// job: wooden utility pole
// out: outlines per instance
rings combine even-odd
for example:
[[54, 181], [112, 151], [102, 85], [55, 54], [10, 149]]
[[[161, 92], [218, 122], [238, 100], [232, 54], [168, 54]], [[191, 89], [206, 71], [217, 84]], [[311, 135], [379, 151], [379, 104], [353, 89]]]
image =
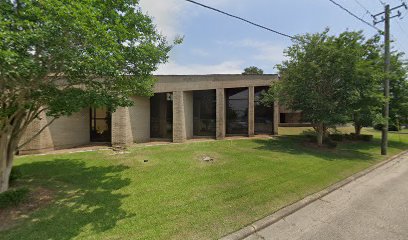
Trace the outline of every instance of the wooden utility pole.
[[[385, 76], [383, 84], [384, 90], [384, 94], [385, 102], [383, 108], [383, 114], [384, 122], [382, 130], [381, 149], [381, 155], [387, 155], [388, 151], [388, 139], [389, 117], [389, 108], [390, 86], [390, 81], [389, 77], [391, 60], [390, 43], [390, 19], [401, 16], [401, 12], [399, 10], [396, 16], [391, 16], [391, 12], [400, 8], [403, 7], [407, 10], [407, 5], [404, 3], [399, 6], [390, 9], [390, 5], [385, 5], [385, 11], [379, 14], [373, 15], [374, 19], [374, 25], [383, 22], [385, 23], [384, 37], [385, 41], [384, 46], [385, 46], [384, 55], [385, 60], [384, 75]], [[384, 14], [380, 21], [377, 21], [376, 18], [377, 17]]]

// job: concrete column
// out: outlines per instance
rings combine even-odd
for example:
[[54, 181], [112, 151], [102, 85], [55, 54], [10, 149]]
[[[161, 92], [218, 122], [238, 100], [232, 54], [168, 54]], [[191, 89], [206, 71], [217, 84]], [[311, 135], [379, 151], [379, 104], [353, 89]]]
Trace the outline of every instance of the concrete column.
[[129, 108], [120, 107], [113, 113], [112, 114], [112, 145], [115, 146], [128, 146], [132, 144], [133, 143], [133, 139], [130, 121], [129, 112]]
[[248, 88], [249, 92], [248, 99], [248, 135], [249, 137], [253, 137], [255, 134], [255, 110], [254, 112], [255, 103], [254, 94], [255, 94], [253, 85], [252, 86]]
[[278, 129], [280, 121], [280, 116], [279, 103], [276, 101], [275, 100], [273, 107], [274, 107], [273, 114], [273, 135], [278, 135]]
[[173, 92], [173, 142], [177, 143], [181, 143], [186, 141], [187, 138], [186, 133], [185, 109], [184, 99], [184, 95], [182, 91], [175, 91], [177, 92]]
[[222, 89], [216, 89], [216, 139], [223, 139], [225, 138], [226, 130], [226, 104], [225, 93], [225, 89], [221, 88]]
[[186, 138], [188, 139], [192, 139], [193, 137], [193, 129], [194, 121], [193, 117], [194, 113], [193, 114], [194, 109], [193, 100], [194, 102], [193, 95], [193, 91], [187, 91], [183, 93], [184, 101], [184, 105], [185, 121], [186, 127], [185, 125], [186, 131]]

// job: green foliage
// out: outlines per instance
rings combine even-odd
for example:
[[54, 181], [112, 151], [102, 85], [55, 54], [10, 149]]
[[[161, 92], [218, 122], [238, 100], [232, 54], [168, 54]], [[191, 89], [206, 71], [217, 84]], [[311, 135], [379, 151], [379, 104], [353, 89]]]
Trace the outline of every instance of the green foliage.
[[289, 59], [278, 66], [281, 74], [281, 81], [272, 86], [269, 99], [276, 99], [289, 108], [293, 110], [301, 110], [305, 121], [315, 124], [321, 123], [326, 126], [330, 126], [347, 122], [349, 107], [355, 95], [352, 84], [355, 67], [357, 60], [353, 57], [356, 52], [355, 48], [360, 45], [361, 37], [361, 33], [350, 32], [346, 32], [337, 37], [328, 35], [328, 30], [324, 32], [316, 34], [307, 34], [303, 36], [298, 36], [293, 45], [285, 50], [285, 54]]
[[16, 206], [21, 203], [28, 199], [29, 189], [25, 188], [18, 188], [20, 189], [16, 189], [5, 191], [7, 192], [0, 193], [0, 209], [9, 207], [14, 206]]
[[289, 109], [302, 111], [304, 121], [312, 123], [318, 134], [319, 146], [323, 136], [328, 127], [346, 123], [349, 119], [350, 107], [355, 101], [357, 95], [354, 84], [358, 75], [356, 72], [356, 66], [361, 64], [361, 59], [364, 39], [361, 32], [345, 32], [337, 36], [329, 36], [328, 29], [322, 33], [308, 34], [301, 36], [297, 36], [292, 46], [285, 50], [285, 54], [288, 59], [278, 66], [281, 76], [281, 80], [273, 85], [264, 100], [267, 104], [277, 100]]
[[[136, 95], [141, 96], [149, 96], [153, 94], [152, 90], [155, 80], [152, 74], [160, 64], [166, 62], [172, 46], [157, 30], [150, 17], [144, 14], [138, 5], [139, 0], [84, 0], [78, 1], [56, 0], [43, 0], [39, 1], [27, 0], [1, 0], [0, 6], [0, 139], [4, 140], [0, 147], [0, 152], [7, 152], [0, 157], [0, 174], [9, 174], [5, 169], [11, 167], [14, 153], [19, 147], [19, 141], [27, 126], [44, 112], [53, 119], [71, 114], [89, 107], [105, 107], [114, 112], [117, 108], [132, 105], [131, 97]], [[1, 181], [0, 192], [8, 188], [7, 181]], [[173, 44], [179, 44], [183, 39], [177, 38]]]
[[342, 142], [344, 139], [345, 138], [343, 134], [339, 134], [335, 133], [337, 134], [331, 134], [330, 133], [329, 138], [334, 141]]
[[[158, 33], [150, 17], [142, 13], [136, 0], [106, 1], [93, 0], [75, 1], [51, 0], [36, 1], [26, 0], [15, 1], [7, 0], [0, 2], [0, 82], [1, 91], [6, 93], [1, 100], [10, 104], [0, 109], [1, 116], [9, 116], [17, 109], [22, 107], [28, 110], [37, 109], [41, 106], [47, 106], [48, 115], [55, 116], [68, 115], [90, 105], [107, 107], [114, 110], [119, 106], [131, 106], [130, 96], [137, 95], [148, 96], [152, 94], [152, 87], [155, 81], [151, 73], [157, 69], [158, 64], [166, 62], [171, 48], [164, 37]], [[176, 44], [181, 41], [176, 39]]]
[[351, 119], [356, 129], [356, 133], [359, 133], [362, 127], [367, 127], [372, 126], [375, 121], [380, 117], [383, 104], [383, 95], [381, 90], [383, 77], [383, 67], [384, 63], [381, 50], [380, 37], [376, 36], [365, 41], [361, 34], [361, 42], [354, 55], [356, 62], [353, 75], [351, 75], [352, 79], [352, 84], [355, 95], [350, 106], [350, 113]]
[[261, 69], [257, 67], [253, 66], [245, 68], [243, 73], [241, 74], [246, 75], [263, 75], [264, 73], [265, 72]]
[[334, 149], [338, 146], [337, 142], [329, 138], [327, 138], [325, 142], [328, 148], [333, 149]]
[[391, 64], [390, 85], [390, 123], [394, 125], [399, 126], [402, 124], [408, 124], [408, 62], [403, 60], [403, 53], [394, 53], [391, 58]]
[[374, 136], [369, 134], [361, 134], [349, 133], [351, 134], [346, 134], [344, 135], [345, 139], [352, 141], [359, 141], [370, 142], [372, 141]]
[[22, 176], [22, 172], [17, 168], [13, 167], [11, 171], [9, 179], [11, 184], [12, 183], [16, 181], [16, 180], [21, 178]]
[[[391, 123], [392, 124], [389, 124], [388, 130], [391, 131], [398, 131], [402, 129], [400, 127], [396, 125]], [[384, 125], [382, 124], [376, 124], [374, 127], [375, 130], [381, 131]]]

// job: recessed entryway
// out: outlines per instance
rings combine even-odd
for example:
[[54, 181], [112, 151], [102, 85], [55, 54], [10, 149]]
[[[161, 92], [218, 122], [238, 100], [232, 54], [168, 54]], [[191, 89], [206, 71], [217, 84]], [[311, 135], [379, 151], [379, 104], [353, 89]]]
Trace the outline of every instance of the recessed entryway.
[[216, 90], [204, 90], [202, 91], [194, 91], [193, 94], [193, 135], [196, 137], [215, 137], [216, 133]]
[[156, 93], [150, 100], [150, 134], [151, 138], [156, 139], [172, 139], [173, 131], [173, 93]]
[[90, 108], [90, 141], [93, 142], [111, 142], [111, 112], [106, 108]]
[[225, 90], [226, 100], [226, 111], [227, 109], [226, 118], [226, 135], [248, 135], [248, 122], [249, 92], [248, 88], [233, 88]]

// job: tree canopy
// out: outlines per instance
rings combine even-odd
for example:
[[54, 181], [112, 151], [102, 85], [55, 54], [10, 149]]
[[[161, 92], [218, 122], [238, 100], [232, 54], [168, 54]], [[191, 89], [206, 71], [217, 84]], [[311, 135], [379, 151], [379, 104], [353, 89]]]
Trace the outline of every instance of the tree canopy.
[[[365, 40], [361, 32], [345, 32], [337, 36], [330, 36], [327, 30], [321, 33], [301, 35], [295, 38], [292, 46], [285, 50], [285, 55], [289, 58], [278, 66], [282, 80], [273, 85], [263, 101], [267, 103], [277, 100], [290, 109], [302, 111], [304, 120], [312, 124], [317, 133], [318, 144], [321, 145], [327, 128], [350, 121], [350, 117], [352, 106], [360, 105], [364, 101], [374, 98], [377, 100], [378, 96], [375, 91], [378, 84], [371, 84], [368, 92], [363, 86], [374, 78], [377, 71], [372, 71], [377, 66], [371, 62], [378, 61], [378, 49], [376, 45], [378, 39]], [[356, 112], [363, 113], [367, 108], [362, 108]], [[363, 94], [367, 94], [367, 98], [362, 98]], [[374, 61], [369, 60], [370, 56]]]
[[261, 69], [257, 67], [253, 66], [245, 68], [243, 73], [241, 74], [246, 75], [263, 75], [264, 73], [265, 72]]
[[64, 0], [2, 0], [0, 4], [0, 87], [1, 94], [0, 101], [0, 193], [8, 188], [8, 181], [14, 153], [20, 138], [27, 126], [43, 112], [52, 117], [58, 117], [71, 114], [89, 106], [104, 106], [114, 111], [117, 107], [131, 105], [130, 96], [137, 95], [148, 96], [152, 94], [152, 87], [155, 81], [151, 73], [157, 69], [158, 64], [167, 62], [168, 54], [172, 47], [163, 36], [158, 33], [150, 17], [144, 14], [138, 5], [138, 0], [103, 1], [97, 0], [68, 1]]
[[396, 52], [394, 52], [391, 58], [390, 90], [390, 123], [399, 127], [400, 124], [408, 124], [408, 62], [403, 60], [404, 54]]

